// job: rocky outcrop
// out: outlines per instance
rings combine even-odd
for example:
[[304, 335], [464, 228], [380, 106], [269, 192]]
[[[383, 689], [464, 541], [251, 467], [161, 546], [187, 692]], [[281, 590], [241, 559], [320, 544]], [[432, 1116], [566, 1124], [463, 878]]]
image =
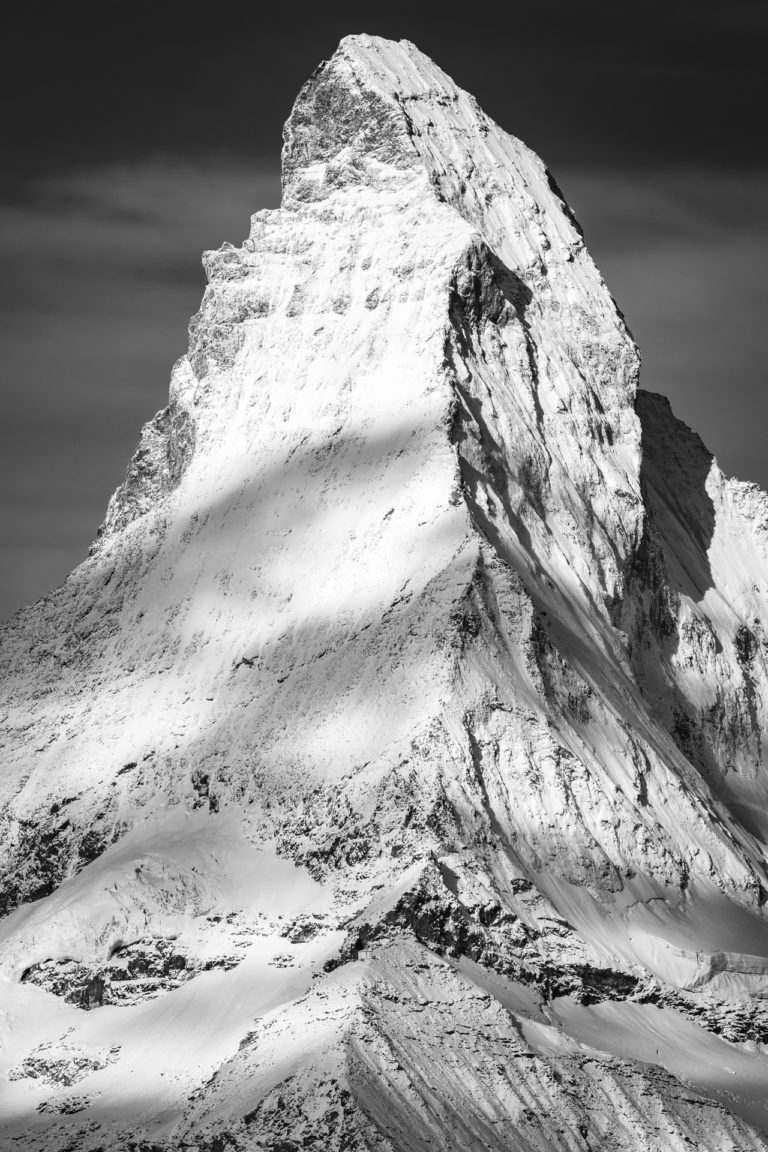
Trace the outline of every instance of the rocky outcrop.
[[125, 945], [117, 944], [106, 962], [92, 967], [69, 960], [58, 961], [48, 960], [30, 966], [21, 976], [22, 983], [30, 983], [63, 998], [66, 1002], [88, 1010], [108, 1004], [128, 1005], [137, 1003], [173, 990], [202, 971], [221, 969], [226, 971], [236, 966], [242, 958], [242, 954], [209, 957], [203, 962], [178, 950], [172, 940], [156, 938]]
[[[283, 207], [254, 215], [248, 240], [204, 255], [208, 285], [172, 382], [169, 406], [149, 423], [91, 554], [57, 591], [11, 620], [3, 632], [0, 991], [14, 1041], [4, 1064], [6, 1133], [23, 1148], [374, 1149], [707, 1149], [766, 1148], [764, 1010], [768, 979], [765, 752], [768, 496], [729, 479], [660, 398], [638, 391], [637, 349], [547, 168], [411, 45], [351, 36], [304, 87], [285, 128]], [[38, 1070], [75, 1066], [78, 1091]]]

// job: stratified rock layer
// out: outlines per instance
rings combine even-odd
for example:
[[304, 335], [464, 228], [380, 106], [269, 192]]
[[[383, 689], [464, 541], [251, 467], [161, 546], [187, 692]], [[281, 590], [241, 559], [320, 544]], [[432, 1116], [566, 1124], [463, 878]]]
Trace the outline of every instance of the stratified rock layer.
[[205, 255], [209, 285], [172, 379], [169, 407], [149, 422], [90, 556], [56, 592], [12, 619], [3, 635], [2, 909], [0, 995], [10, 1041], [0, 1059], [5, 1131], [19, 1149], [265, 1149], [707, 1149], [766, 1148], [768, 941], [765, 916], [768, 496], [729, 479], [659, 397], [637, 392], [638, 352], [553, 180], [537, 156], [501, 130], [412, 44], [349, 37], [303, 88], [285, 130], [283, 207], [254, 215], [249, 240]]

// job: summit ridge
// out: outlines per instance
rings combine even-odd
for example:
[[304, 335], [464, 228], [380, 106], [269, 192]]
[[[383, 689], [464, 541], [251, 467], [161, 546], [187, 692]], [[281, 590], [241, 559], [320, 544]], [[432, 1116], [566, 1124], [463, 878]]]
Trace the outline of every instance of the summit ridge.
[[9, 1038], [0, 1060], [3, 1132], [21, 1149], [264, 1150], [591, 1149], [766, 1149], [767, 992], [768, 774], [763, 736], [768, 708], [768, 496], [727, 476], [661, 397], [638, 389], [639, 352], [548, 169], [411, 44], [353, 35], [306, 82], [284, 127], [282, 207], [254, 214], [246, 241], [203, 254], [208, 284], [163, 409], [147, 425], [89, 556], [56, 591], [15, 616], [0, 633], [3, 735], [0, 787], [0, 998]]

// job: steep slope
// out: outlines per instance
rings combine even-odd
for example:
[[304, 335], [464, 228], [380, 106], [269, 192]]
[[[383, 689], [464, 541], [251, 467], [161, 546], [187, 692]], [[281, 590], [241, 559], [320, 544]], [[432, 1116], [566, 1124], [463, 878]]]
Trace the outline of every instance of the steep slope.
[[637, 392], [638, 353], [558, 190], [539, 158], [499, 128], [412, 44], [348, 37], [301, 91], [285, 130], [283, 207], [254, 216], [248, 241], [204, 255], [209, 285], [172, 378], [169, 406], [149, 423], [89, 558], [51, 596], [18, 614], [3, 631], [2, 972], [6, 1132], [19, 1148], [509, 1148], [766, 1148], [768, 1121], [760, 1087], [768, 1073], [765, 752], [768, 497], [723, 475], [660, 398]]

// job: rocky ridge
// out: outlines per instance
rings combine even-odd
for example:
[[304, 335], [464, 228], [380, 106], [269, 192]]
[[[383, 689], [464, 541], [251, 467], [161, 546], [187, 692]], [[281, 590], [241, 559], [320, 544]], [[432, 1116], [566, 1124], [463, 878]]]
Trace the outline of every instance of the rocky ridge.
[[[248, 240], [204, 255], [208, 286], [171, 384], [169, 407], [150, 421], [89, 557], [59, 589], [9, 622], [3, 633], [2, 911], [0, 997], [13, 1042], [0, 1060], [7, 1136], [20, 1148], [245, 1149], [585, 1149], [764, 1148], [768, 970], [765, 729], [768, 694], [768, 496], [723, 476], [710, 454], [659, 397], [638, 390], [639, 354], [557, 186], [538, 156], [504, 132], [413, 45], [350, 36], [302, 89], [285, 129], [283, 207], [254, 215]], [[41, 1067], [77, 1070], [57, 1087]]]

